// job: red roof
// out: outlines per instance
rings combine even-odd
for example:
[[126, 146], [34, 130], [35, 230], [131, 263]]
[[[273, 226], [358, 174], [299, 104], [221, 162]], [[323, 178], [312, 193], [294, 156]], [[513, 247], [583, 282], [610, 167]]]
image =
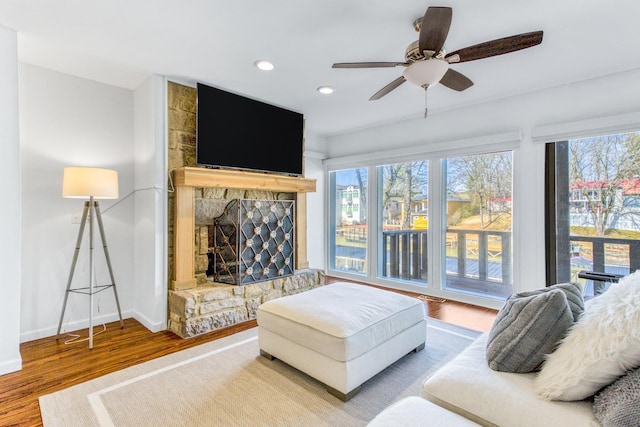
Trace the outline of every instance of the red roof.
[[627, 178], [620, 180], [613, 180], [609, 181], [605, 180], [601, 181], [589, 181], [575, 180], [569, 184], [570, 189], [599, 189], [607, 187], [612, 184], [621, 189], [623, 195], [640, 195], [640, 178]]

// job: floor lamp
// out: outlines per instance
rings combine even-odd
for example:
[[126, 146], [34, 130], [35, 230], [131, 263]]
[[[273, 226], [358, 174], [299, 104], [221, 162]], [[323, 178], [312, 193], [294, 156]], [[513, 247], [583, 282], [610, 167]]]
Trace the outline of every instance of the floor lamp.
[[[74, 293], [85, 294], [89, 296], [89, 349], [93, 348], [93, 298], [96, 293], [112, 288], [114, 293], [121, 327], [124, 327], [121, 311], [104, 231], [102, 219], [97, 199], [117, 199], [119, 195], [117, 171], [97, 168], [79, 167], [65, 167], [63, 177], [63, 197], [88, 199], [85, 203], [80, 225], [76, 245], [67, 284], [62, 311], [56, 337], [58, 339], [60, 334], [69, 294]], [[87, 287], [72, 288], [72, 281], [87, 221], [89, 225], [89, 283]], [[94, 224], [96, 220], [98, 225], [111, 282], [107, 285], [96, 285], [94, 278]]]

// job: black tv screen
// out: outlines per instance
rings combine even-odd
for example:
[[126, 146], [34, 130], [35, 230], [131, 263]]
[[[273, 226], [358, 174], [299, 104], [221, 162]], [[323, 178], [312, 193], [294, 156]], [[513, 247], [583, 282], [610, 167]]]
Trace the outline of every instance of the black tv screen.
[[197, 104], [196, 159], [198, 166], [217, 168], [229, 168], [276, 173], [299, 176], [303, 174], [303, 115], [299, 113], [202, 84], [197, 83]]

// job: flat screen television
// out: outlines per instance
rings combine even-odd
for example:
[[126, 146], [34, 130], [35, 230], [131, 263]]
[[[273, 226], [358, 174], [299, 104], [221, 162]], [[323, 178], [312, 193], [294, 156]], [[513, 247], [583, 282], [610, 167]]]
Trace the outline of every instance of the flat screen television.
[[200, 167], [219, 168], [229, 168], [301, 176], [303, 172], [303, 156], [304, 144], [303, 135], [304, 119], [302, 114], [206, 85], [197, 83], [197, 94], [196, 162]]

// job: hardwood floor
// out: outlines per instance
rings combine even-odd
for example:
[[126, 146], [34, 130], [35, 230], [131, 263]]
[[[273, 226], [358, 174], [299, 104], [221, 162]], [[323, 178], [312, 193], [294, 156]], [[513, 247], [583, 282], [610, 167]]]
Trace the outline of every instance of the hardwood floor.
[[[64, 345], [65, 337], [57, 342], [54, 336], [20, 344], [23, 370], [0, 376], [0, 426], [42, 426], [38, 397], [47, 394], [165, 355], [233, 334], [256, 326], [255, 320], [249, 321], [193, 338], [183, 339], [168, 331], [153, 333], [133, 319], [124, 319], [125, 327], [121, 329], [118, 322], [108, 323], [106, 331], [94, 337], [94, 348], [90, 350], [87, 341]], [[451, 301], [440, 302], [434, 301], [425, 301], [429, 316], [447, 322], [482, 331], [489, 331], [497, 311]], [[326, 283], [331, 283], [339, 280], [327, 277]], [[418, 294], [400, 292], [414, 296]], [[86, 334], [86, 330], [80, 332]]]

